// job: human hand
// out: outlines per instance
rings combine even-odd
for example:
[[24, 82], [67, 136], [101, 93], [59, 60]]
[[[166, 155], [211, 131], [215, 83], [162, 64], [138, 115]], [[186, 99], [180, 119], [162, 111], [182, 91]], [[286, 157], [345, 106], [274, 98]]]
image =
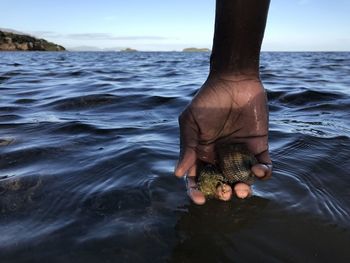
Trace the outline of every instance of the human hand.
[[[268, 179], [271, 175], [272, 169], [271, 160], [268, 151], [268, 112], [266, 96], [262, 84], [258, 78], [254, 77], [219, 75], [211, 74], [199, 91], [179, 117], [180, 131], [180, 155], [178, 163], [175, 170], [175, 175], [181, 177], [187, 174], [190, 183], [189, 194], [190, 198], [197, 204], [203, 204], [205, 201], [205, 197], [200, 191], [196, 189], [195, 179], [198, 161], [213, 163], [216, 161], [216, 155], [215, 148], [225, 143], [244, 143], [250, 152], [255, 155], [259, 163], [252, 167], [252, 171], [259, 179]], [[237, 196], [242, 197], [240, 193], [234, 189]]]

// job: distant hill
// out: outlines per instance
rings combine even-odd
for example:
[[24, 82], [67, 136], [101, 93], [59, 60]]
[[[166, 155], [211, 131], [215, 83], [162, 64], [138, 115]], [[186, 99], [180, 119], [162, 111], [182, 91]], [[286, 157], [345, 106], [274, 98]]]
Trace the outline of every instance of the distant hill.
[[137, 52], [138, 50], [130, 48], [127, 48], [120, 50], [120, 52]]
[[11, 32], [0, 30], [0, 51], [64, 51], [65, 49], [64, 47], [47, 41], [43, 39], [40, 39], [24, 34], [13, 33], [16, 31]]
[[201, 48], [189, 47], [191, 48], [186, 48], [181, 51], [183, 52], [210, 52], [210, 49], [206, 48]]
[[92, 46], [76, 46], [74, 47], [67, 47], [68, 51], [80, 51], [84, 52], [89, 51], [99, 52], [104, 51], [104, 50], [98, 47]]

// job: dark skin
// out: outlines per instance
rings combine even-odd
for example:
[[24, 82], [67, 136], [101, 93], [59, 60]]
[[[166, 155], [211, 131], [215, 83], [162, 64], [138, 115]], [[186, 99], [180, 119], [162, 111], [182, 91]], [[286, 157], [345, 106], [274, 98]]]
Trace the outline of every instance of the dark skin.
[[[210, 72], [206, 81], [192, 100], [179, 117], [180, 131], [180, 156], [175, 171], [176, 176], [181, 177], [187, 174], [189, 187], [189, 196], [197, 204], [205, 204], [205, 197], [196, 187], [195, 179], [198, 162], [204, 162], [215, 163], [217, 158], [216, 149], [223, 143], [244, 143], [247, 147], [256, 157], [259, 163], [252, 167], [252, 172], [260, 179], [266, 179], [271, 176], [272, 166], [268, 150], [268, 112], [266, 95], [259, 74], [259, 56], [265, 28], [269, 4], [270, 0], [216, 0], [215, 31], [210, 66]], [[251, 194], [250, 186], [244, 184], [240, 189], [234, 189], [235, 194], [242, 199]]]

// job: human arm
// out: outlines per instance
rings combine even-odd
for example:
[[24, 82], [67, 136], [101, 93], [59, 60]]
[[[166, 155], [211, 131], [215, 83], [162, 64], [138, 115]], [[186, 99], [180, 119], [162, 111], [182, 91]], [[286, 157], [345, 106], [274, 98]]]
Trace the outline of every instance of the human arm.
[[[217, 0], [216, 7], [215, 28], [209, 75], [206, 81], [192, 100], [179, 117], [180, 131], [180, 157], [174, 173], [180, 177], [186, 174], [190, 177], [196, 177], [197, 161], [214, 163], [216, 158], [215, 148], [224, 143], [244, 143], [250, 152], [255, 155], [260, 164], [253, 166], [252, 171], [260, 178], [267, 178], [271, 176], [271, 161], [268, 150], [268, 112], [266, 95], [259, 74], [259, 61], [261, 45], [263, 38], [270, 0]], [[190, 196], [195, 203], [203, 203], [203, 198], [194, 190]]]

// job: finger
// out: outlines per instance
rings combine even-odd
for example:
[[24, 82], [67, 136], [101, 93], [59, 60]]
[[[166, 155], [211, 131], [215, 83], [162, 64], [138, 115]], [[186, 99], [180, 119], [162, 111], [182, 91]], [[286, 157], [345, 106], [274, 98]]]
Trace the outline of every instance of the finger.
[[[179, 160], [174, 172], [177, 177], [181, 177], [185, 175], [190, 169], [191, 168], [195, 166], [196, 162], [196, 153], [194, 149], [190, 148], [186, 148], [183, 155], [182, 153], [180, 159], [181, 160]], [[193, 172], [191, 169], [191, 173], [193, 174]]]
[[197, 165], [195, 163], [188, 171], [188, 176], [195, 178], [196, 176], [197, 169]]
[[180, 133], [180, 155], [179, 160], [175, 169], [175, 176], [181, 177], [185, 175], [191, 167], [195, 165], [197, 157], [195, 150], [198, 142], [197, 137], [198, 131], [195, 124], [193, 117], [189, 110], [185, 110], [179, 117]]
[[234, 187], [234, 191], [237, 197], [243, 199], [248, 197], [251, 196], [252, 192], [251, 187], [248, 185], [244, 183], [238, 182]]
[[198, 191], [198, 187], [194, 177], [190, 176], [186, 176], [186, 181], [187, 191], [188, 195], [193, 202], [198, 205], [202, 205], [204, 204], [206, 200], [204, 195], [199, 189]]
[[263, 180], [268, 179], [272, 176], [272, 162], [268, 150], [267, 150], [257, 155], [256, 156], [257, 161], [258, 159], [259, 164], [257, 164], [252, 167], [252, 171], [258, 178]]
[[251, 170], [255, 176], [259, 178], [260, 179], [264, 178], [269, 173], [269, 169], [267, 165], [259, 163], [252, 166]]

